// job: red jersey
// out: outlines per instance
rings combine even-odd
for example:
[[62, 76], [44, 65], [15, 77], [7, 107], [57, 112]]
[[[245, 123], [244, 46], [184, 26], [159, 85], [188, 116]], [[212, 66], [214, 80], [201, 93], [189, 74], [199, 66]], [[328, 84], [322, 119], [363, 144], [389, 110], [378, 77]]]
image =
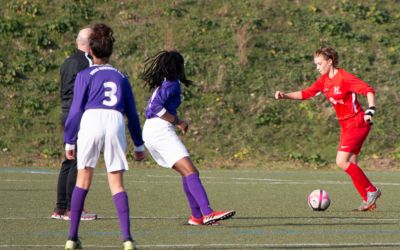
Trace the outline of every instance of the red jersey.
[[357, 93], [366, 96], [368, 92], [375, 93], [373, 88], [352, 74], [342, 69], [338, 69], [338, 72], [331, 80], [326, 73], [319, 78], [309, 87], [301, 91], [302, 95], [302, 99], [308, 99], [321, 93], [330, 101], [335, 109], [338, 120], [344, 120], [355, 116], [359, 112], [363, 110], [357, 99]]

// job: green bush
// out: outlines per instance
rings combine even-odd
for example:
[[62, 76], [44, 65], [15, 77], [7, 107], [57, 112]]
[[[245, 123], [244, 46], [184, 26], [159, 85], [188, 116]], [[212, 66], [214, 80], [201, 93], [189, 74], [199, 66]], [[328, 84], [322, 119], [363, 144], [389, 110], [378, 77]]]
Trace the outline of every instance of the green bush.
[[0, 33], [3, 34], [11, 34], [12, 37], [18, 37], [22, 35], [24, 31], [24, 25], [19, 21], [15, 19], [5, 19], [2, 17], [0, 17]]
[[343, 19], [338, 17], [317, 17], [314, 23], [314, 26], [318, 32], [332, 36], [346, 37], [352, 30], [351, 25]]
[[43, 11], [41, 10], [41, 6], [31, 2], [33, 1], [23, 0], [14, 0], [9, 3], [9, 8], [15, 13], [21, 15], [26, 15], [30, 16], [35, 17], [39, 15], [42, 15]]

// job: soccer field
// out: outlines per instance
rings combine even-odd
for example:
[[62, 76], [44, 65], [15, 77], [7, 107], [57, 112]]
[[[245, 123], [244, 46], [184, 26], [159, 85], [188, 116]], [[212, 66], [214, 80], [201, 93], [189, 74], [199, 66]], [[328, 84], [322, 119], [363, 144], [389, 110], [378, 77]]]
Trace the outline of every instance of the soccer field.
[[[373, 212], [352, 212], [361, 202], [348, 177], [340, 171], [300, 170], [269, 171], [265, 170], [201, 170], [201, 177], [209, 196], [212, 207], [216, 210], [234, 209], [238, 212], [232, 220], [222, 221], [221, 226], [190, 226], [185, 224], [190, 212], [181, 187], [180, 177], [174, 171], [162, 169], [131, 169], [125, 176], [125, 182], [130, 200], [132, 232], [138, 249], [323, 249], [327, 248], [334, 249], [346, 248], [357, 249], [400, 249], [400, 201], [398, 193], [400, 186], [400, 172], [368, 172], [369, 177], [382, 191], [382, 197], [378, 202], [378, 209]], [[49, 219], [55, 202], [57, 170], [19, 168], [7, 169], [1, 168], [0, 173], [0, 249], [62, 249], [67, 238], [69, 222]], [[84, 249], [121, 249], [122, 245], [118, 221], [105, 174], [103, 169], [97, 169], [91, 190], [88, 195], [85, 206], [90, 211], [98, 213], [99, 217], [97, 221], [81, 221], [80, 234]], [[323, 212], [314, 212], [309, 209], [306, 200], [308, 193], [317, 188], [322, 188], [328, 191], [333, 202], [328, 210]]]

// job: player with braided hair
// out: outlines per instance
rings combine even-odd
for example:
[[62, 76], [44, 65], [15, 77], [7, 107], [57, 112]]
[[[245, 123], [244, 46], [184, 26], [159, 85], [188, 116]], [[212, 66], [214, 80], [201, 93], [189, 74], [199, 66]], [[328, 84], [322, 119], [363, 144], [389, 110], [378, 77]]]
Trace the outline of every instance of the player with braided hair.
[[148, 102], [145, 114], [146, 120], [143, 129], [143, 136], [146, 147], [154, 159], [160, 166], [176, 170], [182, 177], [183, 188], [192, 213], [188, 221], [189, 225], [214, 225], [220, 220], [231, 218], [236, 213], [233, 210], [221, 212], [213, 211], [210, 206], [206, 191], [203, 186], [199, 177], [199, 172], [191, 160], [188, 152], [185, 146], [177, 135], [175, 129], [178, 128], [184, 135], [188, 129], [188, 123], [178, 118], [177, 113], [177, 109], [181, 103], [181, 90], [180, 81], [187, 86], [191, 84], [190, 80], [186, 79], [184, 64], [184, 60], [181, 54], [176, 51], [162, 51], [153, 57], [146, 60], [144, 72], [141, 77], [149, 87], [149, 89], [154, 91]]
[[[339, 146], [336, 158], [336, 164], [346, 172], [351, 178], [356, 189], [362, 198], [362, 202], [358, 209], [360, 211], [368, 211], [376, 209], [376, 202], [382, 192], [373, 185], [362, 170], [358, 165], [358, 157], [363, 143], [367, 137], [373, 123], [372, 119], [375, 113], [375, 92], [373, 88], [352, 74], [338, 67], [338, 54], [333, 48], [327, 47], [323, 47], [314, 53], [314, 62], [318, 71], [321, 75], [311, 86], [303, 90], [289, 93], [285, 93], [281, 91], [276, 91], [275, 96], [276, 99], [283, 99], [304, 100], [323, 93], [332, 104], [335, 109], [341, 128]], [[364, 112], [360, 104], [357, 99], [357, 93], [367, 97], [368, 109]]]

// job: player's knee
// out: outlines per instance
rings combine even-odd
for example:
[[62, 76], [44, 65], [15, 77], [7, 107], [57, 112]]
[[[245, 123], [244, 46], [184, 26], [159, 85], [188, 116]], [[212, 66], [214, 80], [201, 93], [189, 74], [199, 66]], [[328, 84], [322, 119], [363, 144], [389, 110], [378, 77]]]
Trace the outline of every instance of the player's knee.
[[340, 167], [340, 168], [345, 170], [346, 169], [349, 162], [344, 160], [336, 159], [336, 165]]

